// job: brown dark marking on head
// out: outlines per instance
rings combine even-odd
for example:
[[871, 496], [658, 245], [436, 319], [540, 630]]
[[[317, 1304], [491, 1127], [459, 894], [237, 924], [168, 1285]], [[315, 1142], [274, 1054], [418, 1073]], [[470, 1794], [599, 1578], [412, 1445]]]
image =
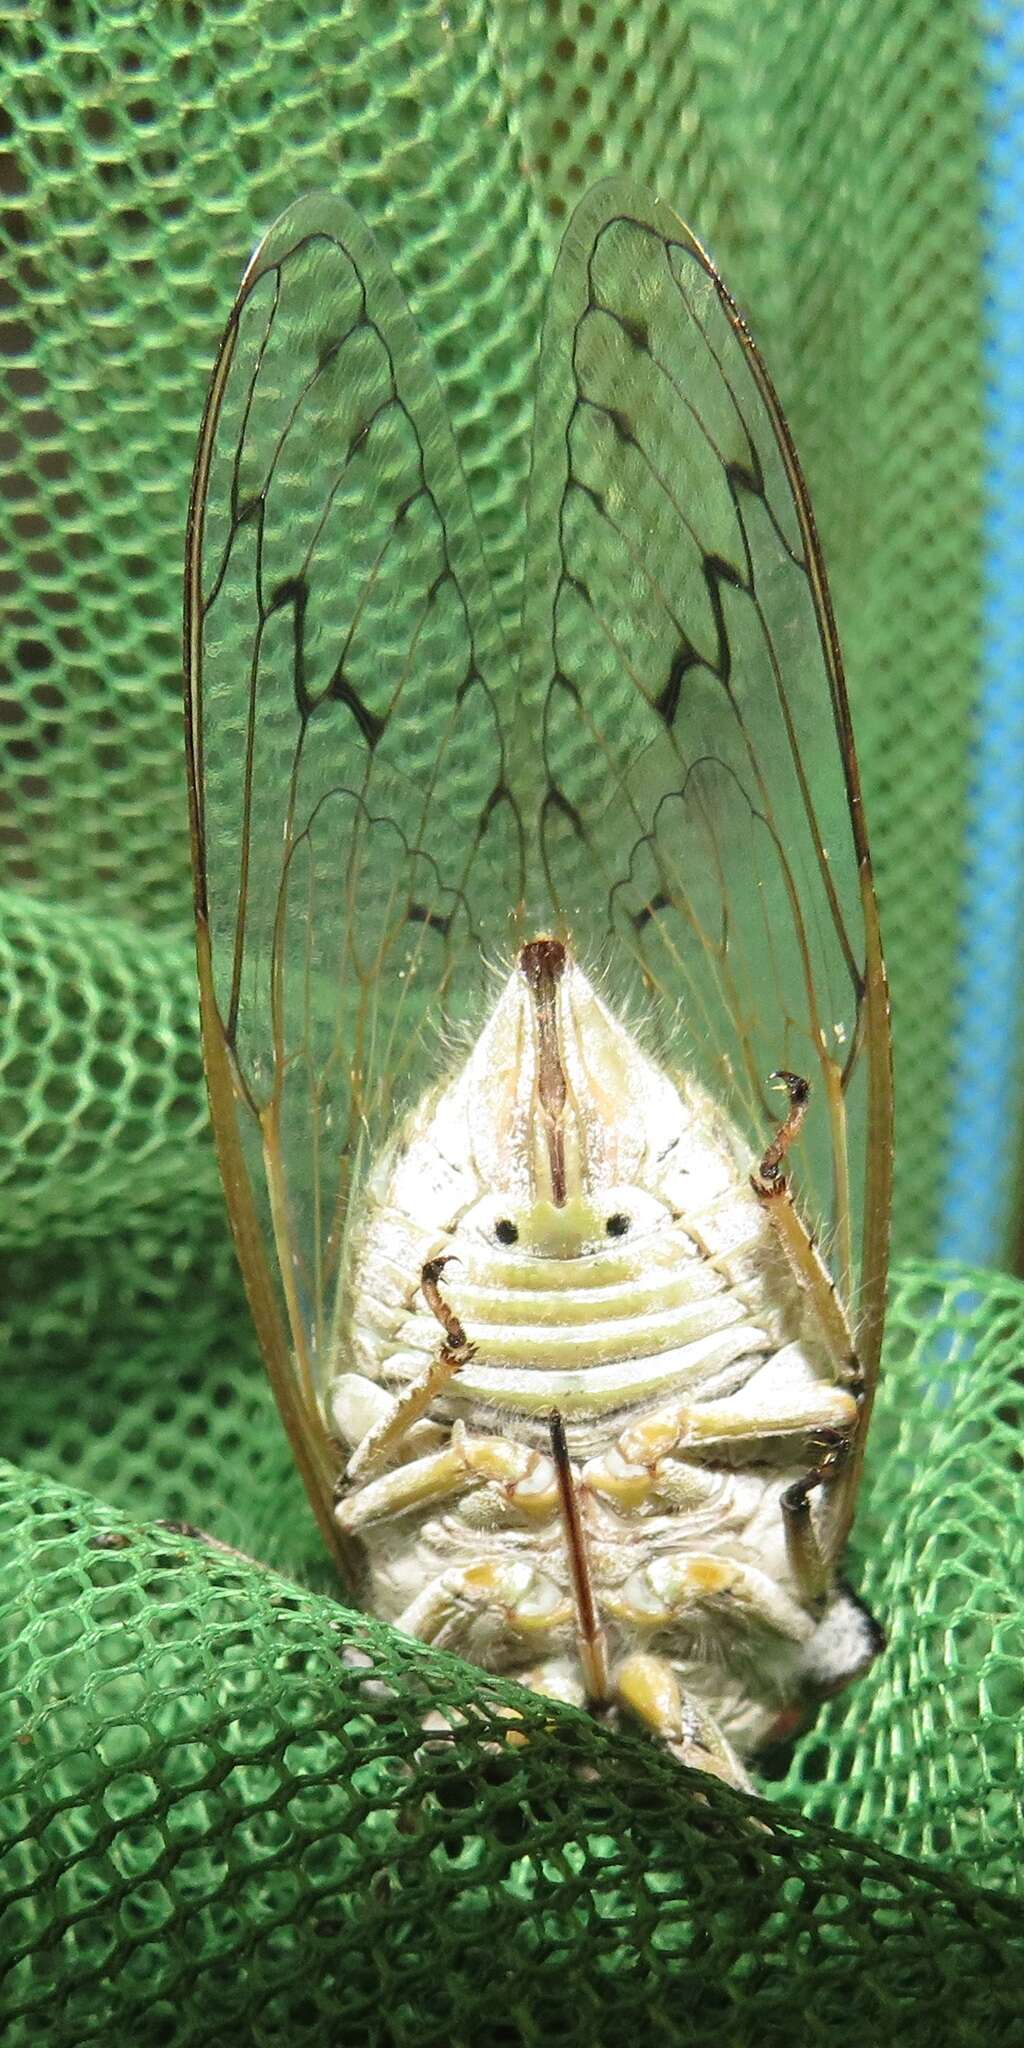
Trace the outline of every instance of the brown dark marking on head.
[[544, 936], [524, 944], [519, 951], [519, 966], [531, 987], [536, 989], [543, 983], [548, 982], [552, 984], [560, 978], [566, 965], [567, 949], [561, 941], [551, 936]]
[[557, 985], [565, 969], [567, 954], [563, 942], [551, 937], [545, 937], [526, 943], [520, 950], [519, 965], [532, 995], [537, 1031], [537, 1091], [544, 1120], [551, 1175], [553, 1200], [556, 1207], [564, 1206], [566, 1198], [566, 1183], [563, 1117], [568, 1091], [559, 1045], [556, 1000]]

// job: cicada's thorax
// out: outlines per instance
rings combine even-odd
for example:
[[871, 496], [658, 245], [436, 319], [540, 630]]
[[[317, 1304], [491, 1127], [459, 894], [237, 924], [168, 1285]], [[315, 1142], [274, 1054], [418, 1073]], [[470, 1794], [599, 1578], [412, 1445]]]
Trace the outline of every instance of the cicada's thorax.
[[[352, 1483], [338, 1516], [364, 1548], [368, 1604], [381, 1615], [482, 1663], [573, 1698], [576, 1622], [562, 1511], [549, 1448], [552, 1410], [563, 1417], [609, 1667], [666, 1669], [742, 1755], [758, 1746], [801, 1692], [831, 1689], [870, 1659], [870, 1649], [843, 1596], [808, 1597], [795, 1572], [780, 1500], [813, 1462], [816, 1436], [851, 1429], [857, 1408], [750, 1180], [750, 1151], [691, 1077], [669, 1078], [611, 1013], [565, 947], [548, 939], [527, 946], [457, 1078], [421, 1105], [373, 1179], [351, 1278], [351, 1319], [331, 1399], [335, 1427], [355, 1452], [436, 1361], [443, 1333], [420, 1288], [424, 1262], [446, 1255], [441, 1287], [472, 1352], [374, 1477]], [[830, 1555], [828, 1490], [815, 1503], [817, 1539]]]

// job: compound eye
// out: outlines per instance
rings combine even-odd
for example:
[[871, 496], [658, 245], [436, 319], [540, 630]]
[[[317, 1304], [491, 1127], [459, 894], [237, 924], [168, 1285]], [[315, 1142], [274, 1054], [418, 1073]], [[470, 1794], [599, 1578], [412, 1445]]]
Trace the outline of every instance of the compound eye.
[[495, 1224], [495, 1236], [498, 1242], [503, 1245], [511, 1245], [518, 1241], [519, 1233], [515, 1224], [510, 1219], [502, 1219]]
[[607, 1234], [612, 1237], [622, 1237], [629, 1231], [629, 1219], [623, 1212], [616, 1212], [607, 1218], [606, 1227]]

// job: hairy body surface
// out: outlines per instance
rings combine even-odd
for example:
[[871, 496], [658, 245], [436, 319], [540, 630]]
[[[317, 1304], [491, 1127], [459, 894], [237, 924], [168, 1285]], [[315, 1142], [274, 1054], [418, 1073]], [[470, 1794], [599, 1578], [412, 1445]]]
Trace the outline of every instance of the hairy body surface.
[[[816, 1488], [812, 1535], [825, 1570], [811, 1584], [784, 1507], [826, 1444], [844, 1446], [857, 1427], [858, 1399], [852, 1341], [837, 1355], [833, 1331], [842, 1318], [821, 1263], [819, 1286], [794, 1271], [738, 1135], [700, 1087], [662, 1071], [611, 1013], [571, 954], [553, 939], [526, 946], [462, 1071], [421, 1104], [373, 1177], [350, 1285], [351, 1324], [329, 1398], [333, 1425], [352, 1452], [337, 1518], [363, 1548], [369, 1605], [405, 1630], [565, 1700], [632, 1711], [687, 1760], [743, 1783], [742, 1765], [802, 1705], [843, 1685], [869, 1663], [877, 1645], [873, 1623], [835, 1580], [834, 1518], [828, 1483]], [[553, 1411], [563, 1419], [587, 1569], [602, 1635], [603, 1700], [582, 1650], [572, 1551], [549, 1433]], [[465, 1342], [451, 1355], [419, 1276], [444, 1264], [443, 1296]]]

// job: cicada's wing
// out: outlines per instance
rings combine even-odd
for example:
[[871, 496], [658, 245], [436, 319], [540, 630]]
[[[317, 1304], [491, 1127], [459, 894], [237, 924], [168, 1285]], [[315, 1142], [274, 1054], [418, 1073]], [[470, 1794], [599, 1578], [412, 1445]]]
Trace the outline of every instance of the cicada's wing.
[[595, 958], [633, 959], [638, 1015], [654, 1009], [662, 1056], [692, 1066], [748, 1136], [753, 1164], [781, 1111], [766, 1078], [781, 1067], [811, 1079], [813, 1107], [794, 1167], [797, 1199], [809, 1224], [821, 1232], [873, 1386], [881, 1336], [891, 1170], [891, 1089], [887, 999], [856, 764], [834, 620], [807, 493], [778, 400], [734, 302], [693, 236], [662, 201], [615, 181], [592, 190], [571, 221], [554, 273], [542, 351], [534, 445], [524, 624], [524, 691], [529, 729], [540, 736], [546, 792], [538, 816], [532, 898], [540, 913], [563, 921]]
[[251, 1305], [292, 1445], [327, 1539], [337, 1548], [329, 1501], [336, 1465], [318, 1398], [331, 1365], [343, 1248], [362, 1155], [436, 1069], [445, 1025], [504, 932], [496, 922], [522, 892], [518, 818], [508, 789], [496, 693], [508, 685], [505, 658], [455, 446], [435, 380], [396, 282], [367, 230], [340, 200], [316, 196], [296, 203], [267, 235], [246, 272], [219, 352], [201, 432], [191, 502], [186, 581], [186, 694], [204, 1043], [220, 1159]]

